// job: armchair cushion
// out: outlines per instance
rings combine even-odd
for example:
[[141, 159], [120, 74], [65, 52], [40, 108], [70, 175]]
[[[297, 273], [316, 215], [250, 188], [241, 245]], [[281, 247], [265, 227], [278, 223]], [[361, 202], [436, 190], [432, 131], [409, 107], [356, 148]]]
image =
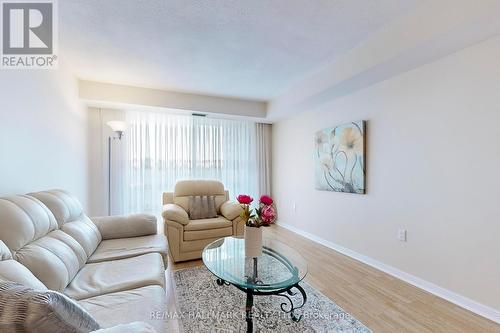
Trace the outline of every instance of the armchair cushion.
[[240, 204], [233, 201], [225, 201], [227, 202], [223, 203], [220, 210], [222, 215], [229, 220], [233, 220], [240, 216], [240, 215], [243, 210], [243, 209]]
[[168, 220], [177, 222], [183, 225], [187, 225], [189, 222], [189, 217], [187, 212], [181, 207], [175, 204], [165, 204], [162, 216], [166, 219]]
[[157, 221], [155, 216], [146, 214], [135, 214], [127, 216], [94, 217], [92, 220], [98, 228], [101, 234], [103, 239], [112, 239], [133, 237], [137, 237], [155, 234], [157, 233]]
[[184, 227], [184, 231], [204, 231], [212, 229], [225, 228], [232, 226], [232, 222], [223, 217], [219, 216], [220, 217], [207, 219], [191, 220], [189, 224]]
[[214, 196], [217, 212], [220, 212], [220, 207], [223, 202], [228, 200], [226, 192], [222, 183], [214, 180], [183, 180], [176, 183], [172, 199], [174, 203], [182, 207], [185, 211], [189, 212], [189, 197], [194, 196]]

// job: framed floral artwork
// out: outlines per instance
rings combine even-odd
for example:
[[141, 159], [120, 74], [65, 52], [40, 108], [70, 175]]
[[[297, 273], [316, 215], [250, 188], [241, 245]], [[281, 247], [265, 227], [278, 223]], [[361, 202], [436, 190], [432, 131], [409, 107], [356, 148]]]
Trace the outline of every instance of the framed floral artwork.
[[361, 120], [318, 131], [315, 136], [315, 189], [360, 194], [365, 194], [365, 121]]

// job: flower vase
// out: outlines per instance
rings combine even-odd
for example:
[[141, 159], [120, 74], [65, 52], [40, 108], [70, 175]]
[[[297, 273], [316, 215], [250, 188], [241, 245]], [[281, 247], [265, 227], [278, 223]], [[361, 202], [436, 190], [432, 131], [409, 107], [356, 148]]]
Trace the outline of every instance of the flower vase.
[[262, 255], [262, 228], [245, 226], [244, 236], [245, 244], [245, 256], [251, 258], [258, 257]]

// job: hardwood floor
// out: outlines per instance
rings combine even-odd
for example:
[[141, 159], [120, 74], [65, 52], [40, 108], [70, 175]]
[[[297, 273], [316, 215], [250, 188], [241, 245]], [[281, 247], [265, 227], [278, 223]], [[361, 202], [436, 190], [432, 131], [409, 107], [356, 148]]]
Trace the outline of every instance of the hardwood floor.
[[[487, 332], [500, 332], [500, 325], [488, 320], [460, 307], [380, 271], [307, 239], [279, 226], [273, 226], [265, 229], [265, 236], [278, 239], [288, 244], [292, 244], [304, 257], [308, 262], [309, 271], [305, 280], [311, 285], [366, 325], [375, 332], [413, 332], [417, 333], [436, 332], [445, 332], [449, 333], [462, 332], [472, 333]], [[203, 265], [201, 259], [177, 264], [170, 261], [167, 276], [171, 277], [172, 272], [181, 269]], [[171, 301], [171, 311], [175, 311], [175, 301]], [[172, 330], [178, 331], [177, 323], [173, 323]], [[173, 293], [172, 284], [170, 280], [170, 293]]]

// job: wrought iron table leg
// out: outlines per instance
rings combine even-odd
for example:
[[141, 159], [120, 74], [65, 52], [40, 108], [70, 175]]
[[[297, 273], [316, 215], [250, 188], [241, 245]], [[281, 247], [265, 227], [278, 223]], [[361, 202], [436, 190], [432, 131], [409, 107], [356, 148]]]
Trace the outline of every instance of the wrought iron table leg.
[[247, 329], [247, 333], [252, 333], [253, 331], [253, 315], [252, 311], [253, 305], [253, 295], [251, 290], [250, 290], [245, 294], [247, 294], [246, 305], [246, 317]]
[[298, 284], [297, 284], [293, 287], [296, 288], [301, 293], [303, 300], [302, 304], [299, 306], [294, 308], [291, 312], [291, 317], [293, 321], [298, 322], [302, 319], [303, 315], [298, 316], [298, 317], [296, 316], [294, 311], [303, 307], [307, 301], [307, 295], [303, 288]]
[[[307, 300], [307, 296], [303, 288], [298, 284], [296, 284], [289, 288], [283, 293], [274, 294], [287, 299], [288, 303], [286, 302], [281, 303], [281, 310], [286, 313], [290, 314], [291, 319], [295, 322], [299, 322], [302, 319], [303, 315], [296, 316], [295, 311], [303, 307]], [[298, 293], [292, 291], [293, 288], [295, 288], [299, 291], [302, 296], [302, 302], [299, 306], [295, 306], [292, 298], [290, 298]]]
[[[304, 307], [307, 301], [307, 295], [305, 291], [299, 283], [285, 289], [270, 291], [261, 291], [257, 289], [247, 289], [237, 286], [236, 287], [246, 293], [246, 306], [245, 311], [246, 313], [247, 333], [253, 333], [253, 315], [254, 295], [273, 295], [286, 298], [288, 302], [283, 302], [280, 306], [282, 311], [289, 314], [291, 318], [294, 322], [298, 322], [302, 319], [303, 315], [297, 315], [295, 311]], [[294, 288], [298, 290], [302, 297], [302, 302], [299, 306], [295, 306], [292, 297], [298, 294], [292, 291]], [[219, 286], [225, 285], [229, 285], [230, 283], [218, 277], [216, 281]]]

